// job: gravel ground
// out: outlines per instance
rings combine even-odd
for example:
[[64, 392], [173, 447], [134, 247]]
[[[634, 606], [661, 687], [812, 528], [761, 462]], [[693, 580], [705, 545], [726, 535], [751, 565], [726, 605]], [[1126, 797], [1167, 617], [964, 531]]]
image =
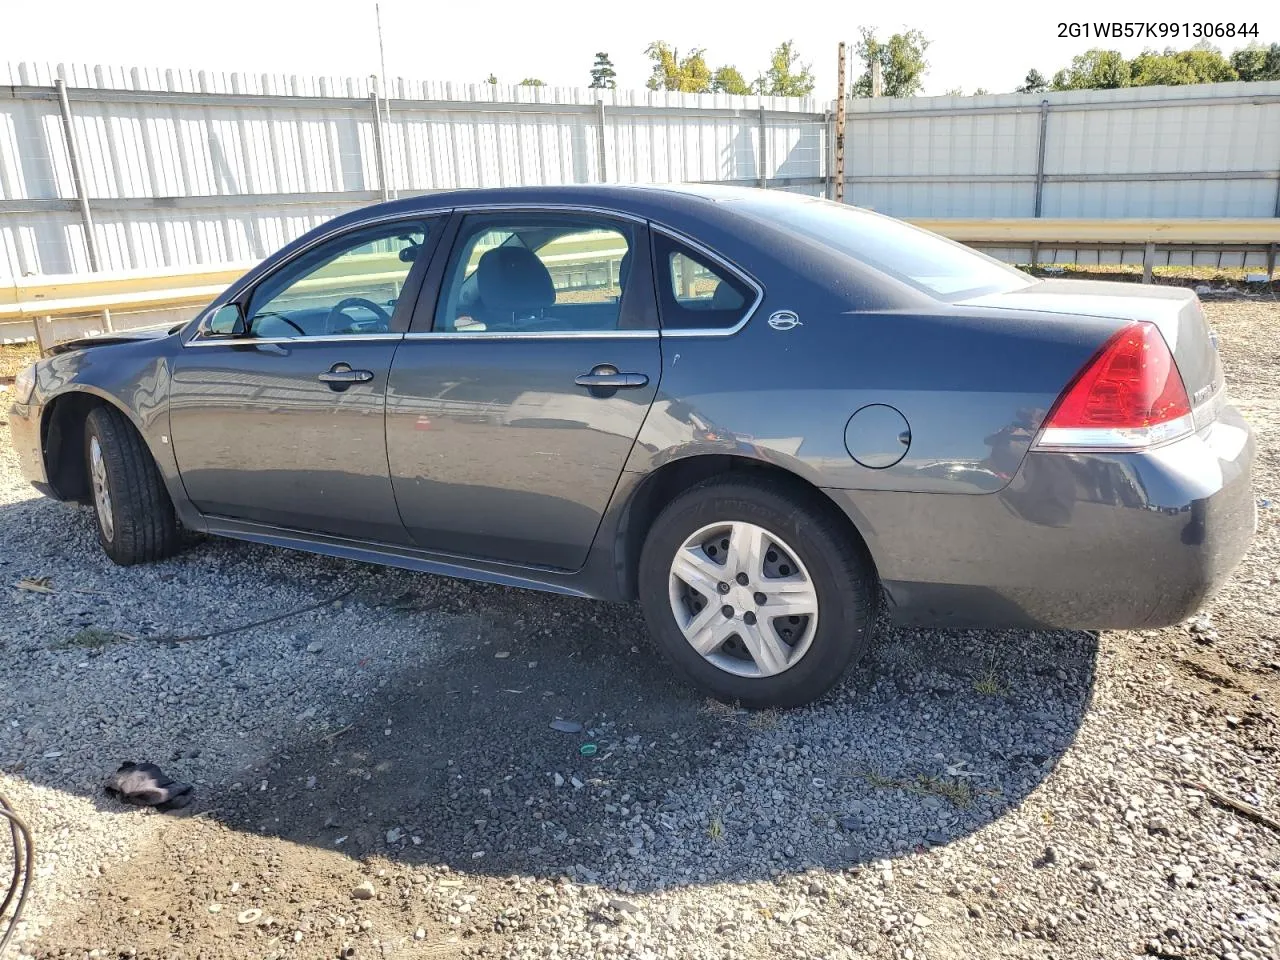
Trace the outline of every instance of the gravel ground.
[[[211, 540], [164, 564], [121, 571], [96, 549], [89, 512], [31, 498], [5, 445], [0, 452], [0, 787], [34, 823], [39, 851], [39, 882], [20, 948], [27, 957], [767, 957], [1216, 957], [1243, 960], [1280, 956], [1280, 824], [1276, 758], [1280, 607], [1280, 305], [1273, 301], [1209, 303], [1235, 398], [1259, 431], [1259, 533], [1254, 549], [1223, 592], [1191, 623], [1159, 631], [1103, 633], [882, 631], [872, 655], [822, 704], [796, 712], [746, 714], [705, 703], [669, 678], [648, 645], [637, 611]], [[102, 778], [128, 759], [151, 760], [196, 785], [197, 801], [176, 815], [126, 808], [100, 794]], [[207, 639], [214, 631], [306, 607], [315, 609], [253, 629]], [[49, 576], [48, 594], [11, 586]], [[583, 724], [579, 733], [551, 729], [556, 718]]]

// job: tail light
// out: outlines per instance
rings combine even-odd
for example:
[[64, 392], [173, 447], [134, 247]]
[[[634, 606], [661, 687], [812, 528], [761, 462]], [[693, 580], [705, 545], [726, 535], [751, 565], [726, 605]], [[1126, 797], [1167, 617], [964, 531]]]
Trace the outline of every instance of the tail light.
[[1146, 322], [1134, 322], [1113, 335], [1070, 384], [1046, 418], [1037, 447], [1080, 449], [1142, 449], [1191, 433], [1194, 426], [1190, 400], [1167, 343], [1156, 326]]

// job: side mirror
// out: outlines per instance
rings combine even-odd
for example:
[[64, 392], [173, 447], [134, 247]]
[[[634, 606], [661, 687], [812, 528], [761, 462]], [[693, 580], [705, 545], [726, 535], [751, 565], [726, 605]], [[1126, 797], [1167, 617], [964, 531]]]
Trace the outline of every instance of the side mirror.
[[208, 335], [216, 337], [236, 337], [244, 335], [246, 329], [243, 314], [238, 305], [232, 303], [221, 306], [208, 320], [205, 328]]

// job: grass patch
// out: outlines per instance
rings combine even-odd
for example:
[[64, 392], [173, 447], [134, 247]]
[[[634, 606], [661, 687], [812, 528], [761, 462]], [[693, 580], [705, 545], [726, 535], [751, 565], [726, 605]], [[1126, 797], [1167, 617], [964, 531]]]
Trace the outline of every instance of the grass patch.
[[758, 731], [767, 731], [775, 729], [781, 721], [782, 715], [780, 711], [771, 708], [754, 711], [749, 711], [736, 702], [729, 704], [713, 699], [707, 699], [700, 709], [702, 713], [725, 723], [731, 723], [745, 726]]
[[1003, 697], [1008, 693], [1008, 687], [994, 670], [988, 669], [982, 676], [974, 680], [973, 687], [974, 691], [982, 696]]
[[913, 783], [905, 785], [903, 789], [916, 794], [936, 796], [948, 801], [957, 808], [964, 809], [972, 805], [975, 796], [974, 791], [968, 781], [964, 780], [951, 781], [922, 775]]
[[715, 843], [719, 843], [723, 842], [725, 835], [725, 830], [723, 822], [719, 816], [716, 816], [711, 819], [707, 829], [707, 836]]
[[80, 630], [57, 646], [62, 649], [100, 650], [108, 646], [131, 639], [124, 634], [95, 627], [88, 627]]
[[778, 710], [770, 708], [750, 714], [747, 720], [747, 724], [754, 729], [763, 731], [776, 729], [780, 721], [780, 714]]
[[736, 704], [728, 704], [718, 700], [707, 698], [701, 708], [703, 713], [721, 720], [732, 720], [740, 713], [740, 707]]
[[875, 771], [867, 771], [857, 775], [875, 789], [896, 789], [919, 796], [935, 796], [947, 801], [959, 809], [965, 809], [971, 806], [978, 796], [996, 796], [1001, 792], [997, 789], [987, 788], [976, 788], [966, 779], [947, 779], [935, 776], [919, 775], [913, 779], [903, 779], [887, 777]]

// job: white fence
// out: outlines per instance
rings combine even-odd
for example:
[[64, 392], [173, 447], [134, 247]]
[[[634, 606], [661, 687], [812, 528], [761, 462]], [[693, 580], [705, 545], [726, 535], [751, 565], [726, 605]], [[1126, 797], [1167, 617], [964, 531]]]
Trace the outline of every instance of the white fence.
[[[383, 197], [471, 186], [597, 182], [721, 181], [822, 193], [830, 188], [831, 112], [810, 100], [582, 89], [391, 81], [388, 121], [368, 80], [18, 64], [8, 68], [8, 86], [0, 86], [0, 280], [31, 275], [166, 268], [254, 260], [336, 213]], [[1271, 217], [1280, 215], [1280, 82], [979, 97], [851, 101], [846, 137], [846, 200], [903, 217], [1071, 217], [1088, 218]], [[1041, 258], [1072, 258], [1080, 246]], [[92, 221], [92, 251], [85, 241], [85, 223]], [[61, 104], [56, 79], [64, 80], [67, 102]]]
[[902, 217], [1232, 218], [1280, 216], [1280, 85], [1280, 81], [983, 96], [851, 101], [846, 146], [846, 199]]
[[825, 169], [826, 124], [812, 102], [797, 99], [685, 95], [671, 93], [392, 82], [388, 122], [381, 121], [369, 82], [349, 79], [39, 68], [21, 65], [10, 69], [11, 87], [0, 87], [0, 276], [84, 271], [91, 265], [54, 78], [65, 77], [72, 129], [93, 220], [98, 266], [104, 270], [157, 268], [255, 259], [345, 208], [383, 198], [383, 181], [392, 195], [474, 186], [712, 180], [757, 183], [766, 178], [802, 176], [819, 183]]

